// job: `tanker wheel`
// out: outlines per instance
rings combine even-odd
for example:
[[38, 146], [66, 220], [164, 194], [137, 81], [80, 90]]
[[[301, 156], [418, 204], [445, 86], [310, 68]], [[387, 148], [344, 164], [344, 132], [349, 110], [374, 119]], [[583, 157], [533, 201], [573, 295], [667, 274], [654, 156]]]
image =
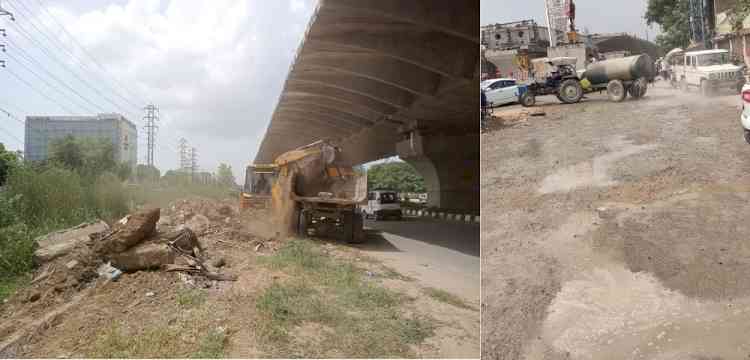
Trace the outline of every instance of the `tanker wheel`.
[[575, 103], [579, 102], [583, 95], [583, 90], [580, 83], [577, 79], [567, 79], [561, 83], [559, 91], [559, 96], [561, 101], [568, 104]]
[[531, 107], [535, 105], [535, 95], [530, 93], [529, 91], [525, 91], [520, 97], [520, 102], [522, 106], [527, 107]]
[[632, 84], [628, 90], [629, 93], [632, 98], [637, 99], [644, 97], [647, 91], [648, 85], [647, 81], [643, 78], [640, 78]]
[[626, 98], [627, 94], [626, 90], [622, 81], [618, 80], [613, 80], [608, 83], [607, 88], [607, 93], [610, 100], [616, 102], [622, 102]]
[[633, 82], [630, 87], [628, 87], [627, 91], [629, 94], [633, 99], [637, 99], [641, 97], [641, 90], [637, 83]]

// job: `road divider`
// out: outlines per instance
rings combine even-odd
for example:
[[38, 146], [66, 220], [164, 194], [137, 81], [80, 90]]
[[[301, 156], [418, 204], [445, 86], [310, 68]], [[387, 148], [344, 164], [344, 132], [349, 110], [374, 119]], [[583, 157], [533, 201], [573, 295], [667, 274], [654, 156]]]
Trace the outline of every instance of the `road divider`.
[[478, 215], [454, 212], [442, 211], [430, 210], [404, 209], [403, 211], [405, 215], [419, 217], [429, 218], [448, 221], [451, 222], [476, 223], [480, 223], [480, 216]]

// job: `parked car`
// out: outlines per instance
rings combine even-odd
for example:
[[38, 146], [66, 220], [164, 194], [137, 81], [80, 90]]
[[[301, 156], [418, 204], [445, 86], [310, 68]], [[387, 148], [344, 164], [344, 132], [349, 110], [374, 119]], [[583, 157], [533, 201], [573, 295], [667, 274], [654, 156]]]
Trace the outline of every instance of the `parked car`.
[[380, 190], [368, 192], [367, 204], [361, 206], [361, 212], [364, 214], [365, 218], [374, 218], [375, 220], [379, 220], [389, 218], [394, 218], [401, 221], [402, 216], [402, 212], [398, 195], [396, 191]]
[[742, 126], [744, 130], [744, 138], [747, 143], [750, 144], [750, 84], [745, 84], [741, 91], [742, 111], [740, 115], [740, 119]]
[[519, 86], [515, 79], [505, 78], [500, 78], [496, 79], [491, 79], [483, 81], [480, 85], [485, 92], [488, 101], [492, 107], [518, 102], [519, 96]]

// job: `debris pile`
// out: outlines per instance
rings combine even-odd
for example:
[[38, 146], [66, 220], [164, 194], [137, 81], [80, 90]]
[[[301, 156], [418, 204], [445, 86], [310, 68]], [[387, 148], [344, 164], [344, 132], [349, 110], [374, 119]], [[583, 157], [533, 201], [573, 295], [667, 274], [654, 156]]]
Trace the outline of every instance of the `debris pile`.
[[39, 269], [21, 298], [22, 302], [32, 303], [42, 300], [40, 305], [52, 305], [67, 298], [73, 293], [81, 290], [97, 279], [101, 279], [105, 282], [117, 280], [122, 274], [145, 270], [179, 271], [194, 276], [201, 276], [214, 281], [237, 280], [232, 276], [219, 273], [213, 264], [224, 263], [215, 259], [208, 259], [206, 252], [190, 226], [207, 227], [208, 221], [202, 222], [203, 215], [195, 214], [191, 217], [192, 222], [188, 222], [168, 231], [159, 231], [156, 226], [160, 219], [160, 208], [148, 208], [124, 217], [110, 227], [102, 221], [87, 223], [68, 229], [48, 234], [36, 240], [38, 246], [34, 254], [34, 260]]

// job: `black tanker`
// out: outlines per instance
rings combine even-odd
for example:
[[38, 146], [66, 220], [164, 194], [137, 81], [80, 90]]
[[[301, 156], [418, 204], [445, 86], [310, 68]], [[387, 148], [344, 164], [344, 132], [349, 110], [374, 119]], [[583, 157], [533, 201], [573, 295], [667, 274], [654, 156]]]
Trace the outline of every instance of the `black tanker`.
[[592, 85], [605, 84], [613, 80], [628, 81], [632, 81], [641, 78], [651, 81], [655, 76], [654, 64], [650, 56], [646, 54], [638, 55], [621, 58], [605, 60], [590, 64], [582, 76], [583, 79], [587, 79]]

